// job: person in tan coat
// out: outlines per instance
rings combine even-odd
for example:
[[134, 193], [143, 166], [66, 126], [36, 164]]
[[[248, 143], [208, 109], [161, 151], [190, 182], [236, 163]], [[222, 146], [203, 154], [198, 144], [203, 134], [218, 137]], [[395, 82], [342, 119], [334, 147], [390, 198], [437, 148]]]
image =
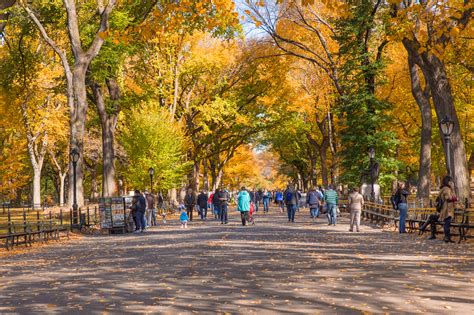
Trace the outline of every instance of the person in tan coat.
[[457, 201], [457, 198], [455, 194], [453, 178], [449, 176], [445, 176], [443, 179], [438, 198], [437, 197], [438, 203], [441, 207], [437, 209], [439, 213], [430, 215], [429, 219], [420, 227], [420, 231], [424, 232], [428, 225], [430, 225], [431, 233], [430, 239], [436, 239], [436, 224], [439, 220], [444, 223], [444, 241], [447, 242], [452, 243], [451, 237], [450, 230], [451, 221], [454, 215], [455, 205]]
[[352, 233], [354, 225], [356, 226], [356, 231], [358, 232], [361, 230], [359, 229], [360, 225], [361, 213], [364, 202], [363, 196], [360, 194], [357, 188], [353, 188], [352, 192], [349, 196], [349, 203], [351, 214], [350, 229], [348, 230]]
[[442, 206], [438, 220], [444, 222], [444, 235], [445, 233], [444, 242], [454, 242], [451, 240], [450, 227], [451, 221], [454, 216], [455, 204], [457, 202], [457, 198], [455, 194], [454, 185], [453, 179], [449, 176], [445, 176], [442, 182], [441, 191], [440, 189], [439, 197], [443, 202]]

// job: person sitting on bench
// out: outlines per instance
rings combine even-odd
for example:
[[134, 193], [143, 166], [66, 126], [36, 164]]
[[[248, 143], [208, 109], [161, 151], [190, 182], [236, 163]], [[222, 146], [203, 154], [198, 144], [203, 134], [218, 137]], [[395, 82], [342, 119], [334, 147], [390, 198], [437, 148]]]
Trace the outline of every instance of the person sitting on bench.
[[457, 198], [455, 194], [454, 188], [454, 184], [453, 180], [451, 176], [445, 176], [442, 181], [442, 184], [440, 188], [440, 192], [436, 203], [436, 209], [438, 213], [430, 215], [427, 221], [420, 227], [420, 231], [423, 232], [425, 231], [428, 225], [430, 225], [431, 233], [430, 239], [436, 239], [436, 223], [439, 221], [444, 222], [444, 241], [448, 243], [454, 243], [451, 239], [450, 229], [451, 221], [454, 215], [455, 202], [457, 202]]

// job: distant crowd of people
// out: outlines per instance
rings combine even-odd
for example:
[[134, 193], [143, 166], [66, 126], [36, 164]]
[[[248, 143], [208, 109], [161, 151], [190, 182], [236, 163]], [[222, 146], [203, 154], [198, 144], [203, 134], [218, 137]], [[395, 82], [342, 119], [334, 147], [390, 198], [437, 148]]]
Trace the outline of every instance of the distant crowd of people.
[[[328, 225], [337, 226], [339, 195], [334, 186], [330, 184], [327, 189], [312, 186], [302, 201], [303, 194], [295, 188], [293, 184], [288, 184], [285, 190], [279, 189], [273, 191], [256, 189], [250, 190], [243, 186], [238, 192], [231, 192], [223, 186], [210, 193], [203, 190], [197, 195], [190, 187], [179, 205], [181, 228], [188, 228], [188, 221], [193, 221], [193, 215], [196, 210], [201, 220], [208, 220], [208, 213], [223, 224], [229, 224], [229, 204], [235, 204], [241, 216], [242, 225], [255, 224], [254, 214], [262, 209], [264, 214], [268, 213], [272, 201], [281, 212], [286, 210], [288, 222], [293, 223], [301, 205], [309, 209], [309, 214], [313, 221], [320, 217], [321, 213], [326, 213]], [[144, 232], [148, 227], [157, 225], [157, 215], [161, 215], [166, 224], [166, 213], [164, 209], [164, 199], [160, 192], [157, 196], [147, 191], [143, 193], [137, 190], [132, 200], [130, 216], [133, 220], [134, 229], [135, 233]], [[450, 226], [457, 200], [454, 190], [453, 178], [445, 175], [436, 203], [437, 212], [429, 216], [428, 220], [420, 226], [420, 231], [424, 232], [429, 225], [431, 232], [430, 239], [436, 239], [436, 224], [441, 221], [444, 226], [444, 242], [451, 242]], [[392, 205], [399, 213], [399, 233], [406, 233], [406, 222], [408, 211], [408, 197], [410, 193], [406, 188], [404, 183], [400, 182], [391, 198]], [[360, 232], [360, 225], [361, 215], [364, 204], [364, 198], [357, 188], [352, 188], [348, 196], [348, 205], [350, 212], [350, 224], [349, 231]]]
[[[311, 217], [314, 221], [322, 213], [327, 213], [328, 225], [336, 225], [338, 212], [338, 193], [331, 184], [326, 190], [321, 187], [312, 187], [306, 195], [304, 200], [301, 192], [295, 189], [294, 185], [289, 184], [285, 190], [279, 189], [272, 191], [265, 189], [255, 189], [251, 190], [243, 187], [237, 192], [228, 191], [223, 185], [209, 194], [203, 190], [197, 195], [190, 187], [187, 191], [182, 201], [178, 206], [180, 213], [179, 219], [183, 228], [187, 228], [188, 222], [193, 221], [195, 211], [202, 220], [208, 220], [208, 214], [223, 224], [229, 224], [229, 204], [234, 204], [241, 215], [242, 225], [255, 224], [254, 214], [261, 209], [264, 214], [268, 213], [272, 202], [282, 212], [286, 210], [289, 222], [295, 222], [295, 216], [301, 205], [309, 208]], [[135, 233], [144, 232], [148, 227], [156, 225], [157, 210], [155, 196], [147, 191], [142, 194], [137, 190], [133, 198], [131, 208], [131, 214], [135, 228]], [[354, 207], [360, 214], [355, 216], [350, 228], [355, 224], [358, 231], [363, 200], [362, 196], [355, 190], [359, 197], [351, 197], [357, 202], [362, 201], [360, 205]], [[158, 209], [163, 210], [163, 196], [158, 194]], [[165, 221], [165, 212], [161, 213]]]

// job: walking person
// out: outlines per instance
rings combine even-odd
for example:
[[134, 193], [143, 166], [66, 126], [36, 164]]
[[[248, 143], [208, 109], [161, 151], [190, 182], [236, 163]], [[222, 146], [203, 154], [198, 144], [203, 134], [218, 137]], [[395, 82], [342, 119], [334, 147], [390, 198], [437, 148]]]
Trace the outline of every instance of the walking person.
[[308, 193], [306, 199], [306, 205], [309, 207], [310, 211], [310, 215], [313, 221], [319, 216], [319, 209], [322, 201], [322, 197], [321, 196], [317, 191], [315, 186], [313, 186]]
[[335, 192], [334, 187], [332, 184], [328, 186], [330, 187], [326, 190], [324, 196], [324, 200], [327, 206], [328, 225], [332, 225], [335, 226], [337, 222], [337, 213], [338, 195], [336, 191]]
[[193, 211], [196, 204], [196, 197], [192, 188], [189, 188], [186, 195], [185, 196], [184, 200], [184, 204], [186, 208], [189, 219], [189, 221], [192, 221], [193, 219]]
[[250, 201], [250, 195], [247, 191], [245, 187], [242, 187], [237, 196], [237, 210], [240, 212], [241, 216], [242, 225], [245, 226], [247, 222], [249, 222]]
[[364, 198], [359, 192], [358, 188], [353, 188], [351, 193], [349, 196], [349, 204], [351, 216], [350, 224], [350, 228], [349, 231], [353, 233], [353, 228], [355, 224], [356, 227], [356, 231], [359, 232], [360, 230], [360, 225], [361, 213], [364, 203]]
[[208, 200], [209, 197], [208, 197], [207, 193], [203, 190], [202, 190], [197, 199], [197, 204], [199, 208], [201, 216], [201, 220], [206, 220], [207, 218]]
[[287, 207], [288, 221], [294, 223], [295, 216], [298, 200], [298, 196], [292, 184], [289, 184], [286, 189], [284, 193], [284, 199], [286, 207]]
[[405, 183], [401, 182], [398, 184], [398, 188], [395, 194], [394, 199], [396, 205], [396, 209], [398, 209], [399, 213], [399, 233], [406, 233], [406, 220], [408, 209], [408, 205], [407, 200], [409, 193], [405, 188]]
[[138, 222], [138, 197], [134, 196], [133, 195], [130, 209], [130, 216], [133, 218], [134, 228], [135, 226], [134, 231], [135, 232], [140, 230], [140, 225]]
[[264, 211], [264, 213], [268, 213], [269, 211], [269, 205], [271, 197], [271, 193], [265, 189], [262, 195], [262, 199]]
[[146, 215], [147, 213], [147, 225], [150, 226], [156, 226], [156, 215], [155, 200], [155, 196], [150, 192], [146, 191], [145, 195], [147, 206]]
[[220, 220], [221, 213], [220, 206], [220, 201], [218, 197], [219, 193], [219, 189], [216, 189], [214, 193], [213, 192], [212, 204], [213, 204], [215, 220]]
[[187, 228], [187, 224], [189, 219], [187, 212], [183, 209], [180, 215], [180, 218], [181, 228]]
[[161, 192], [159, 192], [157, 198], [157, 208], [158, 214], [162, 216], [162, 220], [165, 225], [166, 222], [166, 214], [164, 200], [163, 196]]
[[217, 194], [217, 199], [219, 200], [220, 216], [221, 224], [228, 224], [228, 208], [229, 194], [225, 189], [223, 184]]
[[281, 190], [277, 190], [275, 193], [275, 201], [277, 205], [277, 207], [279, 207], [281, 212], [283, 212], [284, 208], [283, 197], [283, 192]]
[[260, 199], [260, 194], [259, 189], [258, 191], [255, 187], [253, 194], [253, 198], [254, 208], [255, 212], [258, 212], [259, 205]]
[[430, 225], [431, 233], [430, 239], [436, 239], [436, 223], [439, 221], [443, 222], [444, 238], [445, 243], [454, 243], [451, 239], [450, 227], [452, 218], [454, 216], [455, 204], [457, 200], [455, 193], [453, 180], [451, 176], [445, 176], [442, 181], [439, 194], [436, 200], [436, 209], [439, 213], [430, 215], [429, 219], [419, 228], [423, 233], [427, 226]]

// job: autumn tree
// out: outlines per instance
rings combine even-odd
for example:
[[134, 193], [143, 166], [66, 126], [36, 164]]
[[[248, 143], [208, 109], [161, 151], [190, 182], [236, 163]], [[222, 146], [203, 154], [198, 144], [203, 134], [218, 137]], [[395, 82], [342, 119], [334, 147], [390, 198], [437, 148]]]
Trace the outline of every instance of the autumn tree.
[[[419, 67], [429, 87], [431, 94], [438, 122], [448, 115], [454, 122], [454, 130], [451, 136], [452, 148], [452, 153], [445, 150], [445, 154], [452, 154], [454, 163], [447, 169], [451, 169], [458, 195], [462, 198], [467, 197], [470, 193], [466, 151], [461, 132], [461, 127], [456, 109], [451, 85], [447, 73], [443, 55], [451, 44], [461, 41], [459, 34], [467, 30], [472, 18], [474, 7], [472, 1], [449, 1], [440, 3], [427, 1], [390, 1], [393, 16], [392, 25], [399, 25], [393, 31], [395, 37], [400, 39], [408, 53], [408, 60], [414, 66]], [[469, 61], [465, 61], [465, 65], [469, 68]]]
[[61, 133], [67, 121], [63, 115], [62, 105], [65, 100], [61, 95], [56, 92], [57, 82], [61, 75], [60, 71], [52, 61], [50, 55], [42, 48], [31, 23], [19, 15], [12, 18], [9, 36], [6, 40], [8, 55], [3, 58], [2, 70], [4, 87], [8, 87], [7, 92], [12, 110], [20, 112], [23, 129], [27, 144], [27, 150], [33, 173], [32, 189], [33, 207], [41, 207], [41, 174], [48, 150], [55, 141], [57, 132]]
[[[109, 17], [116, 4], [116, 0], [109, 0], [106, 5], [101, 1], [96, 5], [85, 4], [77, 8], [75, 0], [64, 0], [62, 8], [56, 7], [61, 13], [54, 17], [58, 18], [50, 24], [48, 13], [50, 3], [44, 6], [40, 4], [33, 5], [25, 1], [20, 1], [20, 4], [30, 19], [35, 24], [43, 39], [57, 55], [61, 62], [66, 80], [66, 93], [70, 119], [70, 148], [78, 151], [80, 155], [77, 165], [76, 185], [78, 206], [82, 206], [84, 202], [84, 189], [83, 185], [84, 175], [84, 143], [85, 127], [88, 105], [86, 91], [86, 72], [91, 62], [98, 54], [104, 42], [109, 26]], [[65, 18], [69, 41], [64, 41], [64, 37], [53, 39], [51, 30], [60, 23]], [[92, 26], [82, 27], [91, 21], [91, 12], [95, 12], [93, 19], [96, 23], [96, 30], [91, 32]], [[72, 162], [69, 166], [69, 183], [73, 182]]]

